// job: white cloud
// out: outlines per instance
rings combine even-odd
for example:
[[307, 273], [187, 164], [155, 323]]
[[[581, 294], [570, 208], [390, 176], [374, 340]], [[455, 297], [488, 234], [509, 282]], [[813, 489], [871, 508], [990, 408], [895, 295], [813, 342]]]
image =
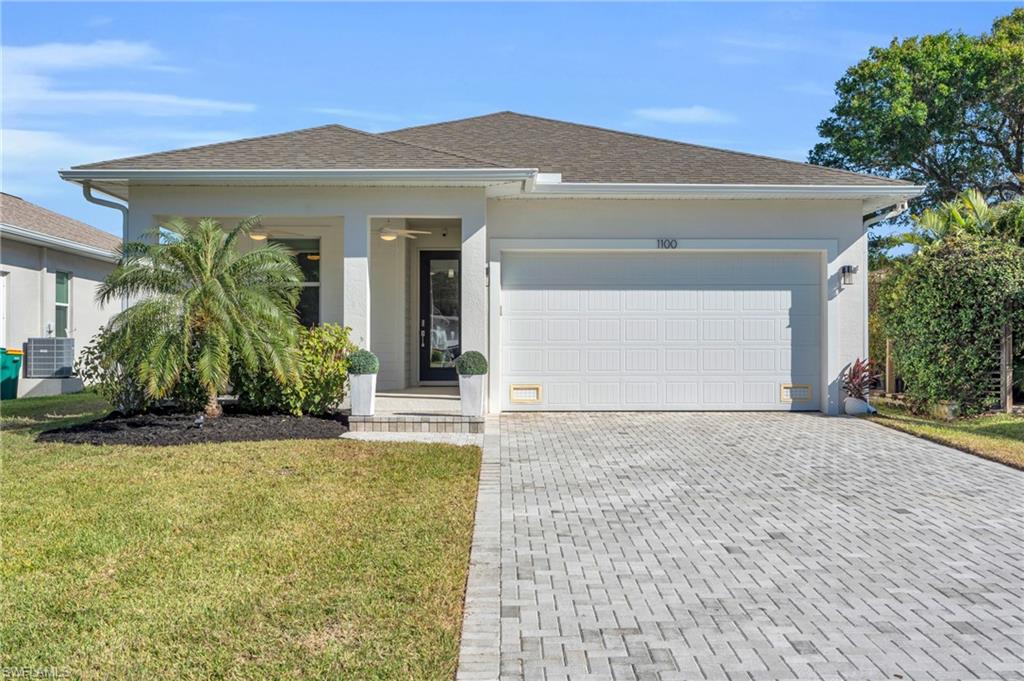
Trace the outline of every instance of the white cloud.
[[119, 41], [97, 41], [85, 44], [51, 43], [32, 46], [3, 46], [3, 96], [6, 115], [23, 113], [35, 116], [59, 114], [132, 114], [144, 116], [210, 115], [234, 112], [249, 112], [256, 108], [250, 103], [119, 89], [73, 89], [60, 86], [59, 75], [69, 72], [121, 68], [169, 71], [181, 70], [161, 62], [161, 53], [147, 43]]
[[328, 107], [315, 107], [308, 110], [312, 112], [347, 118], [384, 122], [398, 122], [402, 120], [400, 116], [388, 113], [356, 109]]
[[137, 151], [121, 145], [86, 142], [73, 136], [51, 131], [7, 128], [0, 130], [0, 148], [2, 152], [2, 183], [4, 191], [21, 195], [51, 195], [61, 184], [57, 176], [57, 170], [77, 164], [132, 155]]
[[732, 123], [737, 120], [735, 116], [727, 112], [701, 105], [694, 105], [683, 107], [657, 107], [636, 109], [632, 112], [634, 116], [646, 120], [665, 123], [682, 124], [725, 124]]
[[5, 45], [3, 49], [5, 68], [11, 68], [18, 72], [46, 72], [76, 70], [92, 70], [97, 68], [130, 66], [135, 68], [158, 65], [162, 57], [158, 50], [147, 43], [115, 40], [100, 40], [89, 43], [49, 43], [27, 46], [15, 46]]

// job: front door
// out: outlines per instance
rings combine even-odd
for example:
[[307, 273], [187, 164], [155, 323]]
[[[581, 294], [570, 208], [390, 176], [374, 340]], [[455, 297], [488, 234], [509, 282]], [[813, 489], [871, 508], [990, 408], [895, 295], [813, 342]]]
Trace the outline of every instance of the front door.
[[453, 362], [461, 352], [461, 294], [460, 253], [456, 251], [422, 251], [420, 255], [420, 381], [453, 381], [457, 378]]

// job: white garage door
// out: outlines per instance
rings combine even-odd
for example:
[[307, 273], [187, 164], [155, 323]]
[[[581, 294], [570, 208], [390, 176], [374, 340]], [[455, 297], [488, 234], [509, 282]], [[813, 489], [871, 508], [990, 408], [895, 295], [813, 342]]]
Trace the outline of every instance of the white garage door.
[[820, 336], [821, 278], [819, 258], [813, 254], [656, 252], [646, 253], [505, 254], [502, 262], [501, 335], [502, 409], [511, 410], [817, 410], [820, 404]]

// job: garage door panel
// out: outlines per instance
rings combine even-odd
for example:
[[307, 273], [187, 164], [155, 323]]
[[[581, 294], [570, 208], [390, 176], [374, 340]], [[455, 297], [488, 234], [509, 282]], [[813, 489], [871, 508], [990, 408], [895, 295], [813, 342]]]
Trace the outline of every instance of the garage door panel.
[[547, 342], [552, 343], [561, 343], [568, 342], [577, 344], [583, 340], [581, 333], [581, 322], [577, 319], [568, 319], [557, 318], [546, 320], [544, 337]]
[[621, 324], [619, 319], [588, 319], [586, 325], [586, 340], [591, 343], [616, 342], [620, 342], [620, 330]]
[[[817, 409], [817, 401], [791, 402], [782, 399], [783, 385], [806, 384], [817, 397], [820, 366], [820, 268], [817, 257], [808, 254], [706, 253], [675, 253], [647, 254], [556, 254], [506, 255], [502, 266], [501, 323], [503, 408], [518, 409]], [[539, 402], [510, 403], [512, 385], [542, 386]]]
[[550, 349], [543, 353], [544, 363], [544, 371], [551, 373], [577, 373], [582, 369], [581, 354], [581, 350], [577, 349]]
[[660, 350], [656, 348], [631, 348], [623, 350], [625, 369], [627, 372], [634, 373], [658, 372], [660, 368]]
[[658, 319], [625, 319], [623, 323], [624, 332], [623, 339], [626, 342], [649, 342], [658, 340]]

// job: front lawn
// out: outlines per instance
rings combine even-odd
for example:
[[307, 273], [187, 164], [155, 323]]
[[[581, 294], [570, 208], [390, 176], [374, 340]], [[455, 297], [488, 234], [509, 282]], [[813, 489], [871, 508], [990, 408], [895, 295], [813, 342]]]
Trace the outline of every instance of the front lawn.
[[2, 520], [0, 668], [47, 668], [74, 678], [268, 678], [451, 679], [456, 666], [480, 455], [479, 448], [418, 444], [369, 443], [341, 440], [301, 440], [164, 447], [107, 447], [36, 443], [34, 437], [42, 429], [95, 418], [106, 410], [100, 398], [89, 394], [3, 402]]
[[875, 404], [879, 414], [871, 417], [875, 422], [1020, 469], [1024, 470], [1024, 417], [1004, 414], [993, 414], [951, 422], [929, 419], [912, 414], [900, 407], [887, 404]]

